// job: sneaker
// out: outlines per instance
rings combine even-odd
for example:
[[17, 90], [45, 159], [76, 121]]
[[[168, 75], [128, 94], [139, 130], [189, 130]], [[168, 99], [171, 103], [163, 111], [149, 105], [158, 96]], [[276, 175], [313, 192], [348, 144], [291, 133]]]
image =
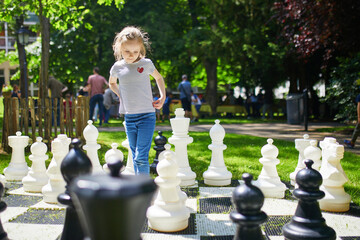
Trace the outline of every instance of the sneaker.
[[344, 140], [345, 145], [350, 148], [354, 148], [354, 144], [352, 143], [350, 143], [352, 142], [348, 140]]

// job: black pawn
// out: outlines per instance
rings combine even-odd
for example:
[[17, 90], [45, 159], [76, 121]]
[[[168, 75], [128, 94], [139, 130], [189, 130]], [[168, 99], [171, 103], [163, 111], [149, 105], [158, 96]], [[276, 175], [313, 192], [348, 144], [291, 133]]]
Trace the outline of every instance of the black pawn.
[[312, 168], [313, 160], [304, 160], [306, 168], [298, 172], [296, 176], [296, 182], [299, 188], [295, 189], [294, 192], [295, 197], [299, 199], [297, 208], [295, 214], [290, 222], [283, 227], [283, 234], [286, 240], [301, 240], [312, 239], [331, 240], [336, 239], [336, 232], [331, 227], [327, 226], [325, 220], [322, 216], [319, 205], [318, 200], [324, 197], [325, 193], [319, 189], [322, 183], [322, 177], [320, 173]]
[[158, 131], [158, 136], [156, 136], [154, 140], [155, 144], [156, 145], [152, 148], [156, 151], [156, 155], [155, 158], [153, 162], [150, 166], [150, 171], [155, 174], [157, 174], [157, 172], [156, 168], [159, 161], [158, 158], [160, 153], [165, 150], [165, 147], [164, 147], [167, 142], [167, 138], [166, 137], [162, 135], [162, 131]]
[[[0, 181], [0, 213], [4, 211], [7, 207], [6, 203], [3, 201], [1, 199], [4, 193], [4, 187], [2, 183]], [[3, 228], [1, 221], [1, 218], [0, 221], [0, 240], [8, 240], [7, 234]]]
[[59, 239], [64, 240], [84, 240], [85, 235], [80, 224], [79, 219], [72, 201], [69, 190], [69, 186], [75, 177], [91, 173], [92, 169], [92, 165], [90, 160], [86, 154], [80, 150], [80, 140], [76, 139], [73, 139], [72, 142], [73, 147], [65, 157], [61, 164], [61, 172], [67, 184], [65, 192], [58, 196], [58, 201], [62, 204], [67, 205], [65, 220], [64, 224], [63, 231]]
[[248, 173], [243, 173], [242, 178], [246, 183], [239, 186], [234, 190], [232, 198], [233, 205], [235, 206], [236, 210], [230, 214], [230, 218], [234, 223], [238, 225], [237, 228], [236, 235], [234, 236], [234, 240], [261, 240], [265, 239], [265, 238], [261, 231], [260, 224], [264, 223], [267, 219], [267, 214], [260, 210], [263, 205], [264, 201], [264, 196], [260, 189], [252, 184], [251, 181], [253, 179], [252, 175]]

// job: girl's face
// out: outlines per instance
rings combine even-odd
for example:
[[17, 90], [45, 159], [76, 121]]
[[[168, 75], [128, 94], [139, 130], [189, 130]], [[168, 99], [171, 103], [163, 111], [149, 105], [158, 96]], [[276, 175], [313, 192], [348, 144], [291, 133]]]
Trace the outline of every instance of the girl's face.
[[140, 55], [141, 43], [138, 42], [140, 41], [134, 40], [128, 40], [121, 44], [121, 52], [122, 56], [126, 62], [127, 63], [132, 63], [136, 62], [140, 59]]

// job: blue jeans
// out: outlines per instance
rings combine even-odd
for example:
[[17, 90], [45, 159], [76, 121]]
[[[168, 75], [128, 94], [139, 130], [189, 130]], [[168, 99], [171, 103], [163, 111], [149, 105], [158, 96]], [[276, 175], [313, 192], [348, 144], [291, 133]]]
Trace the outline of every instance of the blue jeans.
[[92, 116], [93, 116], [96, 103], [98, 103], [99, 109], [99, 113], [100, 117], [99, 121], [100, 119], [99, 125], [102, 125], [102, 121], [104, 117], [104, 110], [103, 99], [103, 95], [101, 94], [97, 94], [90, 98], [90, 104], [89, 102], [90, 108], [89, 112], [90, 114], [89, 119], [92, 120]]
[[156, 119], [155, 112], [150, 113], [132, 114], [125, 114], [126, 133], [128, 138], [131, 151], [132, 151], [134, 167], [135, 174], [149, 174], [150, 169], [149, 164], [149, 153], [150, 149], [155, 128]]

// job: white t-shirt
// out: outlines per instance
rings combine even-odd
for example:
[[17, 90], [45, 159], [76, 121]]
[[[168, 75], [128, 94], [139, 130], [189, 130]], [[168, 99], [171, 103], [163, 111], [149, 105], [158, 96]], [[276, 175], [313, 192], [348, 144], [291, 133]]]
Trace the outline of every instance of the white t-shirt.
[[141, 58], [138, 62], [132, 63], [126, 63], [123, 59], [119, 61], [115, 62], [110, 71], [110, 76], [115, 77], [119, 80], [120, 104], [119, 113], [124, 114], [133, 114], [155, 112], [155, 109], [152, 104], [153, 100], [150, 79], [150, 74], [154, 72], [155, 67], [151, 60], [146, 58]]

